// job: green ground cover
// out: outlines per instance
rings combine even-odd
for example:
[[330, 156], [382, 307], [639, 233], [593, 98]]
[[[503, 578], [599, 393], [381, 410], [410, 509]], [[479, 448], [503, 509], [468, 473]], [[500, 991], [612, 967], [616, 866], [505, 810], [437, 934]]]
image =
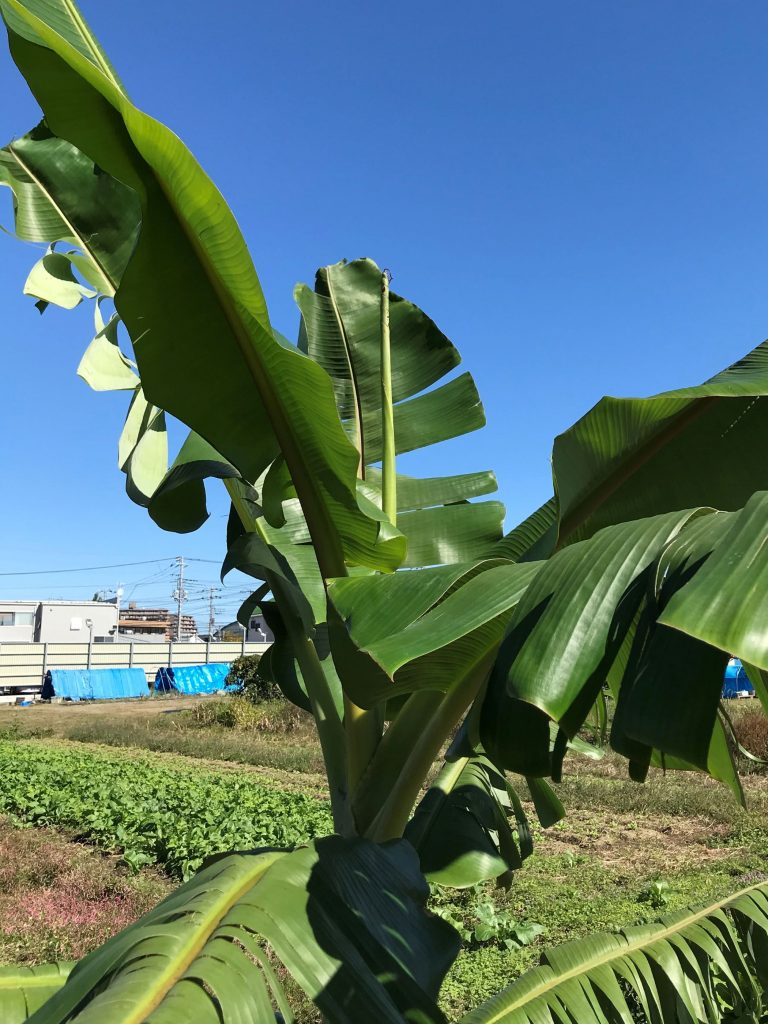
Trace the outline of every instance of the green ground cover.
[[[506, 892], [488, 885], [462, 892], [434, 889], [433, 908], [459, 925], [469, 938], [444, 987], [442, 1001], [451, 1020], [535, 964], [543, 948], [600, 930], [610, 930], [688, 906], [715, 900], [765, 876], [768, 847], [768, 777], [756, 772], [744, 777], [748, 809], [743, 811], [723, 787], [699, 775], [653, 772], [643, 786], [629, 781], [622, 761], [608, 754], [600, 763], [569, 757], [559, 791], [568, 816], [546, 832], [534, 824], [535, 851]], [[267, 739], [270, 750], [301, 735], [307, 765], [317, 755], [313, 737], [276, 709], [259, 708], [255, 719], [227, 704], [209, 701], [168, 714], [159, 703], [153, 711], [121, 715], [113, 709], [33, 709], [0, 719], [7, 735], [26, 731], [51, 734], [40, 739], [0, 740], [0, 813], [13, 813], [19, 821], [54, 824], [109, 850], [126, 849], [133, 864], [156, 862], [178, 876], [217, 849], [295, 842], [331, 828], [318, 775], [258, 762], [257, 742]], [[138, 750], [142, 734], [170, 736], [174, 731], [197, 752], [196, 758]], [[217, 764], [210, 760], [220, 732], [233, 747], [248, 745], [256, 765]], [[84, 732], [103, 742], [114, 726], [119, 747], [128, 733], [134, 738], [133, 750], [69, 741], [60, 737]], [[56, 938], [42, 942], [39, 963], [50, 959]], [[301, 1024], [314, 1020], [312, 1009], [303, 1007]], [[0, 945], [0, 960], [15, 959]], [[8, 721], [22, 722], [21, 728], [8, 729]]]

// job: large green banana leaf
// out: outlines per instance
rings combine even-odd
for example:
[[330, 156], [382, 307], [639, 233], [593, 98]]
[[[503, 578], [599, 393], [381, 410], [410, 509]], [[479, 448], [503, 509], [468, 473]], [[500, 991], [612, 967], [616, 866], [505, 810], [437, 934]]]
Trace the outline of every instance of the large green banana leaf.
[[428, 891], [411, 846], [401, 841], [382, 847], [363, 841], [329, 837], [292, 853], [269, 851], [222, 855], [137, 922], [78, 963], [65, 985], [30, 1018], [30, 1024], [190, 1024], [274, 1024], [276, 1008], [288, 1023], [293, 1020], [286, 993], [273, 967], [276, 958], [332, 1024], [357, 1024], [361, 1021], [425, 1024], [445, 1021], [434, 1002], [443, 977], [461, 946], [453, 928], [424, 911]]
[[330, 633], [334, 656], [346, 689], [360, 707], [370, 707], [382, 700], [418, 691], [433, 690], [445, 693], [497, 648], [520, 596], [539, 570], [542, 563], [515, 564], [497, 559], [474, 564], [454, 565], [384, 577], [365, 577], [335, 581], [328, 590], [341, 626]]
[[638, 519], [675, 509], [709, 505], [726, 511], [741, 508], [755, 490], [768, 488], [768, 468], [763, 457], [764, 439], [768, 430], [768, 405], [760, 399], [768, 394], [768, 343], [764, 343], [700, 386], [685, 388], [642, 399], [604, 398], [572, 427], [555, 439], [552, 459], [555, 488], [559, 503], [561, 543], [581, 539], [608, 525], [625, 520]]
[[[336, 581], [329, 592], [342, 627], [331, 636], [342, 679], [354, 678], [354, 698], [364, 706], [385, 694], [437, 690], [448, 695], [484, 657], [496, 658], [486, 689], [480, 693], [454, 757], [486, 752], [496, 766], [531, 776], [557, 775], [569, 741], [589, 714], [606, 681], [611, 680], [618, 701], [611, 743], [635, 765], [633, 774], [642, 778], [657, 750], [668, 767], [699, 768], [726, 782], [739, 797], [740, 786], [717, 709], [730, 636], [708, 644], [664, 624], [665, 609], [685, 593], [716, 558], [728, 564], [729, 538], [743, 545], [746, 531], [753, 551], [768, 539], [768, 496], [756, 495], [743, 512], [719, 514], [707, 509], [671, 513], [605, 528], [589, 540], [571, 545], [542, 563], [497, 561], [399, 574]], [[748, 576], [733, 579], [723, 570], [719, 577], [722, 602], [761, 582]], [[549, 729], [553, 721], [561, 730], [553, 749]], [[424, 704], [425, 715], [440, 705]], [[419, 720], [419, 730], [426, 730], [426, 718]], [[671, 713], [657, 714], [662, 705]], [[397, 735], [398, 721], [389, 730]]]
[[714, 552], [711, 546], [699, 556], [707, 560], [687, 585], [672, 596], [659, 621], [669, 627], [683, 631], [698, 640], [728, 652], [761, 669], [768, 669], [768, 552], [766, 548], [765, 525], [768, 514], [768, 495], [761, 493], [753, 496], [741, 512], [727, 518], [723, 536]]
[[657, 922], [625, 928], [617, 932], [593, 935], [546, 951], [541, 962], [506, 989], [462, 1018], [461, 1024], [632, 1024], [637, 1018], [636, 1002], [648, 1024], [719, 1024], [726, 1021], [757, 1024], [764, 1019], [768, 988], [768, 883], [762, 882], [708, 907], [691, 909], [665, 916]]
[[768, 475], [762, 459], [763, 438], [768, 427], [768, 407], [759, 400], [768, 394], [768, 343], [764, 342], [744, 357], [703, 384], [644, 398], [605, 398], [554, 441], [552, 459], [556, 496], [506, 535], [495, 551], [502, 557], [539, 559], [548, 557], [559, 541], [561, 545], [589, 537], [604, 526], [687, 507], [706, 506], [732, 510], [742, 507], [754, 491], [768, 486]]
[[[293, 292], [302, 315], [299, 347], [322, 366], [332, 379], [339, 414], [360, 453], [360, 472], [365, 482], [364, 493], [380, 506], [381, 471], [371, 465], [382, 459], [381, 308], [382, 271], [371, 259], [361, 259], [327, 266], [317, 270], [314, 291], [300, 284]], [[396, 453], [427, 447], [484, 426], [484, 411], [471, 376], [467, 373], [421, 395], [460, 363], [460, 355], [452, 343], [417, 305], [390, 291], [389, 296], [392, 399], [394, 403], [394, 438]], [[499, 502], [472, 504], [467, 499], [496, 490], [495, 476], [487, 472], [424, 480], [397, 477], [398, 528], [407, 539], [406, 567], [459, 562], [481, 557], [500, 536], [504, 510]]]
[[404, 540], [359, 509], [355, 483], [358, 457], [338, 421], [330, 379], [316, 363], [274, 339], [261, 287], [242, 235], [226, 203], [183, 144], [167, 128], [138, 110], [131, 102], [75, 6], [64, 0], [1, 0], [0, 9], [7, 24], [12, 55], [42, 107], [51, 130], [89, 156], [100, 167], [134, 190], [141, 204], [142, 230], [114, 298], [131, 338], [147, 400], [186, 423], [252, 482], [280, 452], [284, 455], [326, 574], [342, 573], [345, 560], [379, 569], [396, 568], [404, 554]]
[[71, 961], [31, 967], [0, 967], [0, 1021], [4, 1024], [22, 1024], [41, 1006], [62, 987], [74, 965]]

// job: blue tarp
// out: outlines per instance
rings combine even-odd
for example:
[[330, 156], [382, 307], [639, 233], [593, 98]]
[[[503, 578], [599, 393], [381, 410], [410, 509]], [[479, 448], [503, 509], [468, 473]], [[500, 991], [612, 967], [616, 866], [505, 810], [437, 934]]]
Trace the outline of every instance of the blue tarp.
[[200, 694], [211, 693], [225, 689], [225, 680], [231, 666], [227, 663], [222, 664], [214, 663], [194, 666], [183, 666], [168, 668], [161, 668], [156, 672], [154, 687], [156, 692], [163, 692], [171, 690], [189, 694]]
[[149, 696], [145, 672], [140, 668], [123, 669], [107, 668], [86, 670], [72, 669], [51, 669], [46, 674], [41, 695], [44, 700], [53, 697], [68, 698], [74, 701], [93, 699], [119, 699]]
[[726, 668], [723, 688], [722, 693], [722, 698], [732, 698], [743, 692], [753, 695], [754, 689], [740, 660], [735, 658], [730, 658]]

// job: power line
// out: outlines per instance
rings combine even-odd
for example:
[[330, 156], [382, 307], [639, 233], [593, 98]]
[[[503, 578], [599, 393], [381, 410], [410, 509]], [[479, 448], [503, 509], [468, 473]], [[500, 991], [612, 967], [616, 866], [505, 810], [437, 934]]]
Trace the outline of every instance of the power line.
[[[158, 559], [139, 561], [124, 563], [116, 563], [109, 565], [105, 565], [85, 567], [61, 569], [4, 572], [0, 572], [0, 577], [58, 574], [82, 572], [98, 571], [115, 568], [120, 568], [141, 565], [157, 564], [161, 562], [175, 562], [175, 558]], [[210, 561], [208, 560], [196, 560], [199, 561]], [[213, 564], [219, 564], [214, 561]]]

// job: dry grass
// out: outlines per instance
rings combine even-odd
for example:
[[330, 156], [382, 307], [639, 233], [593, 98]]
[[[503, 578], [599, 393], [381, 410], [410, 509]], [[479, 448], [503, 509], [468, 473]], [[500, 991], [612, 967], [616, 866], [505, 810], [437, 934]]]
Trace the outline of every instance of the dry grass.
[[256, 705], [237, 697], [160, 697], [141, 701], [114, 701], [89, 704], [37, 705], [27, 708], [0, 708], [0, 733], [21, 738], [60, 738], [83, 742], [175, 753], [189, 757], [259, 766], [275, 770], [322, 774], [324, 767], [312, 718], [284, 701], [270, 701]]
[[67, 839], [51, 828], [19, 829], [0, 817], [0, 963], [29, 964], [79, 958], [124, 928], [150, 909], [173, 888], [173, 883], [157, 870], [145, 870], [134, 876], [114, 857], [105, 855], [91, 848]]

